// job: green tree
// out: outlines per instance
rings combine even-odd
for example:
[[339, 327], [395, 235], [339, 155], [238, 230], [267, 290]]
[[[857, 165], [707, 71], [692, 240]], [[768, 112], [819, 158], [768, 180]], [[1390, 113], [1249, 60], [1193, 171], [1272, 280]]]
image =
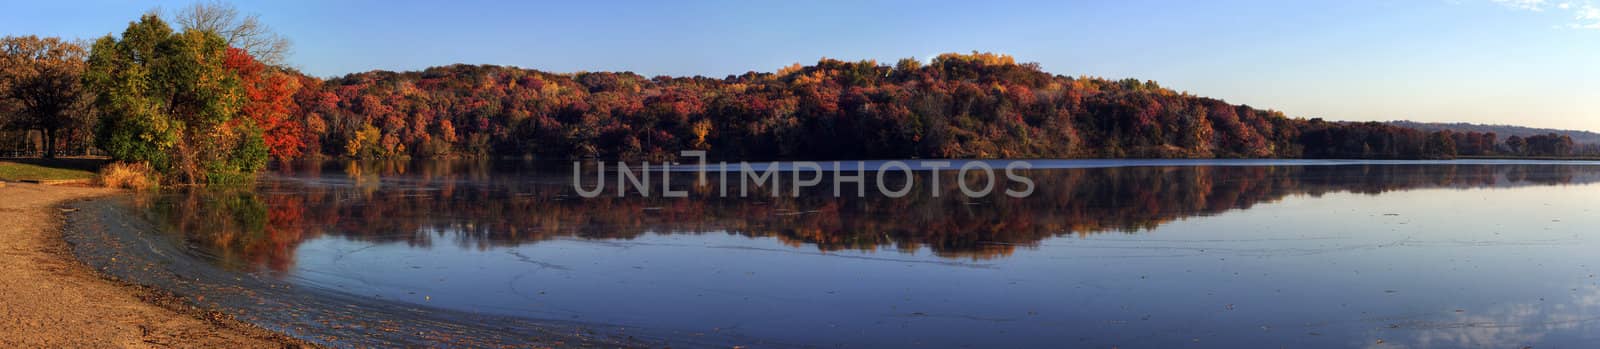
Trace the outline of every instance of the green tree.
[[1454, 158], [1457, 154], [1456, 144], [1451, 136], [1450, 131], [1442, 131], [1429, 134], [1423, 146], [1423, 157], [1430, 159], [1447, 159]]
[[127, 28], [120, 39], [108, 35], [94, 43], [84, 83], [96, 94], [96, 104], [102, 112], [102, 120], [97, 131], [100, 146], [116, 159], [151, 163], [159, 170], [182, 182], [232, 182], [247, 178], [266, 163], [259, 127], [245, 118], [236, 118], [244, 101], [242, 88], [238, 76], [224, 65], [228, 47], [223, 38], [211, 31], [191, 30], [176, 33], [155, 14], [147, 14]]

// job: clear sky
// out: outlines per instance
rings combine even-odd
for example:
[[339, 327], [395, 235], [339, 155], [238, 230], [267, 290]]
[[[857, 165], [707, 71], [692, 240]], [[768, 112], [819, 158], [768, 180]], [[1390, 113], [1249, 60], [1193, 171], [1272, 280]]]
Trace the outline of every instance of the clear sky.
[[[820, 58], [895, 60], [906, 57], [927, 58], [941, 52], [993, 51], [1036, 62], [1051, 73], [1155, 80], [1168, 87], [1304, 117], [1351, 120], [1461, 121], [1600, 131], [1600, 0], [1186, 1], [668, 1], [350, 1], [235, 2], [242, 12], [253, 13], [296, 44], [288, 63], [310, 74], [325, 77], [376, 69], [409, 70], [454, 63], [499, 64], [553, 71], [631, 71], [646, 75], [703, 75], [717, 77], [749, 71], [770, 71], [795, 62], [811, 63]], [[176, 9], [191, 1], [62, 1], [0, 0], [0, 34], [35, 34], [89, 39], [121, 30], [144, 11], [154, 8]]]

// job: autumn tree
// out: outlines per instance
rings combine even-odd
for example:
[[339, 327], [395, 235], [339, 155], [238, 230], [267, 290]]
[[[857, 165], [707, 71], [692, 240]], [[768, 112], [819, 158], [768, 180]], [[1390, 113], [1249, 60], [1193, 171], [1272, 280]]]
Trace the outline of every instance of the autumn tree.
[[870, 60], [850, 61], [824, 58], [811, 65], [795, 64], [770, 73], [752, 72], [724, 77], [645, 77], [627, 72], [589, 72], [566, 74], [491, 65], [451, 65], [406, 72], [372, 71], [321, 81], [305, 77], [295, 100], [295, 119], [305, 119], [305, 141], [321, 154], [355, 157], [428, 157], [489, 156], [663, 158], [691, 149], [713, 149], [713, 156], [750, 159], [972, 158], [1021, 157], [1037, 158], [1142, 157], [1296, 158], [1300, 157], [1406, 159], [1454, 157], [1458, 151], [1480, 154], [1491, 152], [1495, 140], [1492, 135], [1441, 134], [1442, 139], [1416, 129], [1378, 123], [1333, 122], [1289, 117], [1282, 112], [1174, 91], [1150, 80], [1058, 76], [1000, 53], [940, 54], [927, 64], [908, 58], [889, 65]]
[[1527, 142], [1522, 136], [1513, 135], [1508, 137], [1505, 143], [1508, 152], [1513, 155], [1522, 155], [1526, 150]]
[[209, 31], [193, 30], [175, 32], [155, 14], [146, 14], [139, 21], [131, 23], [119, 38], [108, 35], [94, 42], [84, 82], [96, 94], [95, 103], [102, 114], [97, 133], [98, 144], [116, 160], [147, 162], [179, 181], [220, 183], [246, 180], [264, 165], [267, 154], [261, 131], [254, 123], [237, 118], [246, 99], [239, 77], [225, 66], [228, 49], [223, 38]]
[[1423, 148], [1423, 157], [1431, 159], [1447, 159], [1455, 157], [1457, 153], [1457, 146], [1453, 137], [1454, 133], [1447, 131], [1440, 131], [1429, 134]]
[[74, 130], [89, 124], [89, 113], [80, 80], [85, 68], [86, 50], [80, 44], [52, 37], [43, 38], [35, 36], [7, 36], [0, 40], [0, 102], [1, 110], [9, 110], [10, 118], [0, 120], [9, 128], [41, 131], [44, 145], [44, 157], [54, 157], [57, 151], [58, 140], [63, 131]]
[[300, 156], [305, 146], [305, 142], [302, 138], [305, 126], [301, 118], [295, 118], [289, 114], [295, 109], [293, 98], [300, 87], [298, 80], [277, 68], [268, 66], [255, 60], [249, 53], [239, 48], [228, 48], [224, 62], [224, 66], [239, 77], [244, 99], [239, 112], [263, 132], [262, 137], [271, 156], [281, 159], [292, 159]]
[[1573, 140], [1570, 136], [1554, 133], [1547, 133], [1549, 134], [1535, 135], [1531, 136], [1524, 139], [1526, 145], [1524, 151], [1527, 155], [1536, 156], [1567, 156], [1571, 155], [1576, 146]]

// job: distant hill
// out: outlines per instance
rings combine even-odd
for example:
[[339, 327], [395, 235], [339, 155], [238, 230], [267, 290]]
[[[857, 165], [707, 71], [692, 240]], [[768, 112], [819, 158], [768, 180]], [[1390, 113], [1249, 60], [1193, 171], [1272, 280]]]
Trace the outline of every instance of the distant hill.
[[1535, 128], [1506, 125], [1487, 125], [1464, 123], [1430, 123], [1410, 121], [1391, 121], [1387, 124], [1403, 127], [1416, 129], [1427, 132], [1433, 132], [1447, 130], [1458, 132], [1494, 132], [1501, 141], [1513, 135], [1525, 138], [1531, 136], [1553, 133], [1570, 136], [1576, 144], [1600, 144], [1600, 133], [1585, 131]]
[[[1283, 113], [1172, 90], [1152, 81], [1064, 76], [1043, 71], [1036, 63], [1018, 63], [1009, 55], [976, 52], [941, 54], [928, 63], [908, 57], [891, 65], [869, 60], [852, 62], [825, 58], [812, 65], [795, 64], [772, 72], [751, 72], [719, 78], [699, 76], [644, 76], [629, 72], [586, 72], [563, 74], [514, 67], [458, 64], [405, 72], [373, 71], [324, 80], [300, 75], [289, 120], [303, 120], [303, 126], [288, 126], [270, 135], [268, 143], [288, 147], [304, 146], [307, 154], [359, 158], [431, 157], [500, 157], [636, 159], [669, 159], [686, 150], [705, 150], [714, 158], [743, 160], [792, 159], [809, 160], [943, 158], [1296, 158], [1430, 159], [1498, 153], [1497, 144], [1463, 133], [1458, 142], [1450, 135], [1376, 122], [1336, 122], [1287, 116]], [[1565, 156], [1578, 149], [1570, 137], [1539, 137], [1510, 151], [1520, 156]]]

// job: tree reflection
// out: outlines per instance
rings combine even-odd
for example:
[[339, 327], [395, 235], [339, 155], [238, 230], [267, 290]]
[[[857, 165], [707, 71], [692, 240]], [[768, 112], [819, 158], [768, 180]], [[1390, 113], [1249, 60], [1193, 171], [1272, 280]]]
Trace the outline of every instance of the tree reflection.
[[[445, 243], [477, 248], [526, 244], [555, 238], [630, 239], [646, 234], [727, 234], [775, 238], [791, 246], [825, 251], [890, 249], [906, 252], [927, 249], [945, 258], [989, 259], [1002, 257], [1051, 237], [1103, 233], [1136, 233], [1179, 219], [1217, 214], [1291, 196], [1346, 192], [1370, 194], [1425, 188], [1474, 188], [1600, 182], [1600, 167], [1553, 165], [1415, 165], [1134, 167], [1029, 171], [1027, 175], [1037, 183], [1033, 196], [1019, 199], [999, 195], [974, 200], [959, 193], [954, 172], [941, 173], [938, 196], [928, 185], [931, 173], [919, 172], [915, 190], [902, 199], [875, 195], [875, 183], [868, 183], [868, 197], [834, 197], [826, 184], [794, 197], [717, 197], [716, 184], [692, 188], [693, 174], [673, 178], [692, 194], [686, 199], [605, 196], [589, 199], [578, 197], [570, 185], [570, 172], [542, 169], [535, 163], [474, 161], [352, 162], [284, 165], [252, 191], [189, 189], [140, 198], [139, 202], [164, 230], [178, 233], [200, 251], [234, 269], [285, 271], [293, 265], [295, 246], [308, 239], [329, 236], [379, 243], [401, 243], [422, 247]], [[846, 184], [843, 192], [855, 193], [854, 184]]]

